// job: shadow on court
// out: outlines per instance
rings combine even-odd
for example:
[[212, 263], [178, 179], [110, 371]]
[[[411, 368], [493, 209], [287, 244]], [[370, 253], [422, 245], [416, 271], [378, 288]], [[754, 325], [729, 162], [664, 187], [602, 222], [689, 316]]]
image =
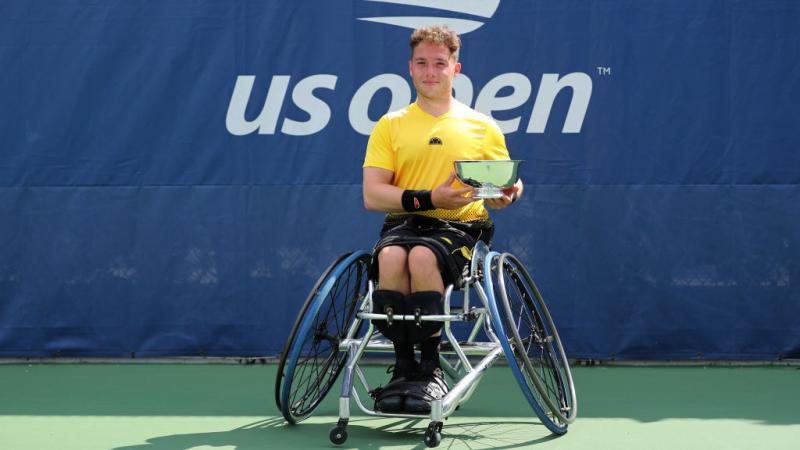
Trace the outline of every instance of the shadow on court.
[[[276, 418], [257, 422], [228, 431], [218, 432], [180, 434], [154, 437], [139, 445], [117, 447], [111, 450], [175, 450], [192, 448], [200, 446], [219, 447], [228, 446], [240, 450], [261, 450], [268, 443], [268, 448], [300, 448], [333, 447], [327, 437], [335, 419], [328, 423], [304, 423], [298, 426], [287, 425], [282, 419]], [[480, 448], [509, 449], [530, 446], [557, 439], [539, 424], [534, 422], [483, 421], [473, 422], [445, 423], [445, 445], [469, 448], [480, 441]], [[349, 437], [346, 443], [335, 448], [362, 447], [406, 446], [410, 448], [425, 449], [423, 439], [427, 421], [406, 419], [392, 420], [373, 418], [362, 419], [354, 418], [348, 428]], [[546, 435], [533, 440], [530, 435]]]
[[[427, 448], [422, 444], [427, 421], [366, 417], [353, 406], [346, 444], [336, 447], [327, 438], [338, 417], [338, 385], [334, 387], [312, 417], [296, 426], [286, 425], [273, 400], [276, 365], [234, 365], [116, 364], [110, 365], [42, 364], [38, 365], [0, 365], [0, 439], [3, 448], [26, 449], [55, 448], [66, 450], [172, 450], [198, 448], [262, 449], [267, 448]], [[579, 404], [578, 420], [564, 437], [555, 439], [536, 417], [507, 366], [490, 368], [473, 397], [445, 422], [441, 448], [457, 449], [568, 448], [660, 448], [749, 450], [753, 448], [795, 449], [800, 420], [795, 408], [800, 402], [800, 370], [795, 367], [575, 367], [574, 372]], [[369, 366], [364, 369], [371, 382], [386, 382], [385, 367]]]
[[[0, 416], [97, 416], [280, 417], [273, 397], [276, 366], [139, 364], [96, 365], [41, 364], [37, 365], [0, 365], [0, 385], [5, 386], [0, 404]], [[624, 418], [648, 423], [666, 419], [733, 419], [748, 420], [770, 425], [787, 425], [800, 423], [796, 408], [800, 401], [800, 368], [796, 367], [575, 367], [574, 374], [579, 406], [579, 418]], [[458, 418], [491, 417], [538, 421], [507, 367], [496, 367], [489, 370], [472, 398], [453, 415]], [[327, 416], [334, 418], [338, 415], [338, 386], [334, 386], [313, 417]], [[387, 379], [383, 366], [367, 366], [367, 377], [377, 385]], [[305, 422], [299, 427], [286, 427], [286, 434], [301, 433], [311, 425]], [[229, 432], [235, 435], [253, 433], [249, 428]], [[280, 425], [265, 421], [251, 428]], [[359, 413], [353, 405], [354, 418], [367, 418]]]

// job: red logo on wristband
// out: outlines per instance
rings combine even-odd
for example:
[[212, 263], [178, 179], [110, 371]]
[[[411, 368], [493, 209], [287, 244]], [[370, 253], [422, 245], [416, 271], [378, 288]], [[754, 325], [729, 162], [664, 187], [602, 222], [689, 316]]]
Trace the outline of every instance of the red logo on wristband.
[[415, 209], [420, 209], [420, 203], [417, 197], [413, 197], [414, 205]]

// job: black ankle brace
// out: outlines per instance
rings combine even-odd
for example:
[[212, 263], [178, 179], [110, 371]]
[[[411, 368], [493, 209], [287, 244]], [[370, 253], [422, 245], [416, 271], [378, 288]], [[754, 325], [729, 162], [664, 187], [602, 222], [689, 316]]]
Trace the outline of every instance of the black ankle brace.
[[401, 293], [397, 291], [385, 290], [375, 290], [372, 294], [372, 312], [378, 314], [387, 314], [390, 320], [374, 320], [372, 321], [376, 328], [388, 339], [394, 342], [401, 343], [408, 342], [406, 327], [403, 321], [393, 320], [393, 316], [399, 316], [405, 314], [404, 300], [405, 296]]
[[442, 294], [436, 291], [422, 291], [406, 295], [405, 302], [406, 315], [414, 315], [417, 320], [406, 322], [407, 337], [410, 342], [417, 343], [423, 342], [427, 338], [437, 333], [443, 327], [443, 322], [427, 321], [422, 321], [418, 319], [424, 315], [443, 315]]

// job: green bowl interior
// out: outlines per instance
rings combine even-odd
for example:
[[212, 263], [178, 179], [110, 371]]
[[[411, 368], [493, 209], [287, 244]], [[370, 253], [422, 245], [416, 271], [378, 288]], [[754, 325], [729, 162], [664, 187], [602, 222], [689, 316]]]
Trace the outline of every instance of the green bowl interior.
[[475, 187], [479, 187], [487, 185], [504, 188], [511, 187], [518, 179], [518, 166], [521, 161], [517, 160], [488, 160], [484, 161], [464, 160], [454, 162], [458, 178], [465, 184]]

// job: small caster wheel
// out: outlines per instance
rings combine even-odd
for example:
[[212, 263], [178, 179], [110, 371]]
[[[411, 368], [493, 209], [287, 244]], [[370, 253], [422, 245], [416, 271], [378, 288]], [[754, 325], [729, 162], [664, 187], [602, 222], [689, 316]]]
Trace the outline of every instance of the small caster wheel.
[[434, 430], [430, 430], [426, 432], [424, 440], [426, 446], [430, 448], [438, 447], [441, 442], [442, 438], [442, 434], [439, 432]]
[[424, 441], [426, 446], [430, 448], [437, 447], [441, 443], [442, 437], [441, 431], [443, 426], [442, 422], [431, 422], [426, 431]]
[[336, 426], [331, 429], [329, 436], [331, 442], [337, 445], [343, 444], [347, 439], [348, 435], [345, 429], [341, 427]]

